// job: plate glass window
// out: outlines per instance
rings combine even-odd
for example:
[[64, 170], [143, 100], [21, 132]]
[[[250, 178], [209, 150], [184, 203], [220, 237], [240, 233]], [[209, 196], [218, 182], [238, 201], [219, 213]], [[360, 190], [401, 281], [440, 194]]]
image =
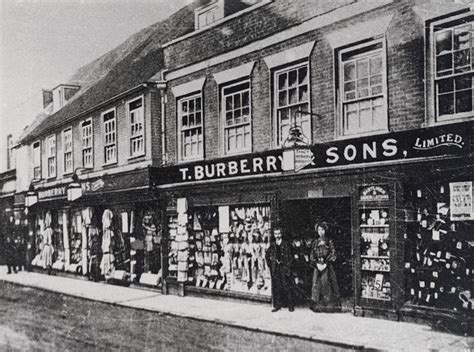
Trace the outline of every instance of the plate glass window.
[[295, 123], [302, 128], [304, 135], [311, 140], [311, 120], [309, 114], [297, 114], [296, 111], [309, 112], [309, 95], [309, 71], [308, 64], [304, 64], [298, 66], [276, 72], [275, 74], [277, 129], [277, 141], [280, 146], [288, 136], [290, 127]]
[[438, 120], [443, 120], [455, 117], [460, 117], [473, 111], [474, 99], [473, 90], [474, 68], [474, 35], [473, 37], [474, 25], [473, 21], [446, 28], [437, 29], [435, 26], [433, 51], [434, 49], [435, 82], [435, 93], [437, 116]]
[[203, 153], [203, 127], [202, 104], [202, 99], [200, 95], [196, 95], [188, 98], [184, 98], [179, 101], [178, 108], [180, 131], [180, 138], [181, 158], [182, 160], [202, 157]]
[[224, 135], [225, 153], [235, 153], [245, 151], [249, 151], [251, 148], [251, 122], [250, 89], [250, 82], [243, 82], [223, 89]]
[[50, 179], [51, 178], [56, 176], [56, 137], [57, 136], [53, 135], [47, 138], [47, 151], [46, 149], [47, 155], [47, 175]]
[[92, 120], [88, 120], [83, 122], [82, 123], [82, 159], [83, 167], [89, 168], [93, 166], [93, 155], [92, 124]]
[[133, 101], [128, 104], [130, 124], [130, 155], [135, 156], [144, 155], [144, 121], [143, 106], [142, 97]]
[[33, 177], [36, 181], [37, 180], [41, 179], [41, 154], [40, 141], [33, 143], [33, 154], [32, 152], [33, 158]]
[[116, 133], [116, 124], [115, 111], [113, 110], [108, 112], [103, 115], [104, 125], [104, 163], [106, 164], [115, 163], [117, 160], [117, 156]]
[[71, 128], [64, 131], [63, 132], [63, 153], [64, 161], [63, 159], [64, 167], [64, 172], [65, 174], [70, 173], [72, 173], [73, 169], [73, 147], [72, 134], [72, 130]]
[[341, 54], [341, 77], [340, 82], [342, 93], [342, 130], [344, 135], [348, 135], [385, 130], [387, 127], [386, 98], [386, 85], [384, 52], [382, 42], [373, 45]]

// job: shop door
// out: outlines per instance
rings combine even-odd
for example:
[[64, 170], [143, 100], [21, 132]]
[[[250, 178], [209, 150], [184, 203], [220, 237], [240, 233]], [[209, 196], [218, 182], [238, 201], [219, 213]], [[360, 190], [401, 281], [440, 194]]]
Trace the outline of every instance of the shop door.
[[281, 226], [285, 235], [292, 244], [293, 249], [296, 254], [294, 263], [295, 273], [297, 277], [297, 293], [300, 304], [309, 301], [311, 294], [312, 269], [309, 265], [309, 249], [315, 236], [314, 226], [317, 222], [324, 221], [329, 225], [329, 237], [334, 243], [338, 260], [333, 264], [337, 278], [343, 307], [350, 309], [353, 307], [352, 272], [352, 251], [351, 228], [351, 203], [350, 198], [324, 198], [320, 199], [291, 200], [282, 202], [280, 216]]

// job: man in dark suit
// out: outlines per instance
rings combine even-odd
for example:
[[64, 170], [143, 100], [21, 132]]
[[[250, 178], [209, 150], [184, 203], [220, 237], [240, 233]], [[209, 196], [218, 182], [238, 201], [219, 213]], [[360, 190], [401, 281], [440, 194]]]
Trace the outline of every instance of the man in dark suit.
[[282, 234], [280, 229], [276, 228], [273, 232], [275, 240], [271, 244], [266, 253], [266, 261], [270, 268], [272, 284], [272, 290], [273, 312], [280, 310], [283, 306], [287, 306], [290, 312], [294, 311], [294, 306], [293, 295], [290, 265], [291, 263], [291, 255], [290, 246], [288, 242], [282, 239]]

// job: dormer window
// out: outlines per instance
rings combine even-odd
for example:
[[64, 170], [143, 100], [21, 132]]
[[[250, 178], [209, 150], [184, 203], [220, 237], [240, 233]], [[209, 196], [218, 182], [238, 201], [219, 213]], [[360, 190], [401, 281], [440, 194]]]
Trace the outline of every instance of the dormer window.
[[55, 112], [62, 108], [80, 88], [79, 86], [71, 85], [67, 85], [61, 84], [56, 87], [52, 90], [53, 112]]
[[200, 29], [205, 27], [224, 17], [224, 0], [217, 0], [205, 5], [200, 7], [195, 10], [195, 30]]
[[212, 0], [210, 1], [205, 1], [205, 4], [195, 9], [195, 31], [209, 26], [215, 23], [224, 18], [256, 5], [263, 0]]

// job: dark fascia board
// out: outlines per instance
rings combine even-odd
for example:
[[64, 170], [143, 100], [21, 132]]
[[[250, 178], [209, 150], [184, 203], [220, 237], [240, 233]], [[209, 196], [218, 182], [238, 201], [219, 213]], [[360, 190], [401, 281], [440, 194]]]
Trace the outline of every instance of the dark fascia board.
[[9, 181], [7, 180], [15, 179], [16, 177], [16, 169], [13, 169], [0, 173], [0, 182]]

